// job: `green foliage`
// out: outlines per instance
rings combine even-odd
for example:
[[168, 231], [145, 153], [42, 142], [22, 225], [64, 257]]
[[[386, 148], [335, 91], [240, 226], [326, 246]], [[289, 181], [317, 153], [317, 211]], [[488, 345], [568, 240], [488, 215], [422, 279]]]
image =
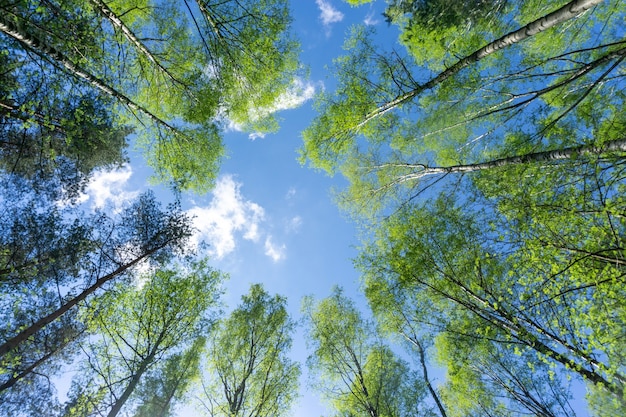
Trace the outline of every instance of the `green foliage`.
[[[344, 45], [347, 55], [335, 59], [335, 71], [339, 80], [339, 88], [333, 93], [321, 92], [316, 99], [316, 109], [319, 115], [303, 133], [303, 146], [300, 157], [301, 163], [309, 162], [313, 167], [322, 169], [332, 174], [340, 170], [344, 162], [358, 152], [357, 135], [362, 135], [374, 146], [394, 136], [398, 119], [387, 113], [365, 124], [360, 123], [380, 104], [394, 99], [398, 88], [402, 91], [406, 91], [417, 85], [409, 71], [402, 56], [392, 53], [388, 56], [383, 52], [378, 50], [373, 40], [374, 28], [354, 27]], [[359, 72], [359, 68], [368, 68], [368, 73]]]
[[165, 417], [175, 415], [175, 407], [177, 402], [179, 403], [188, 398], [187, 392], [191, 386], [199, 377], [201, 353], [206, 341], [204, 337], [198, 337], [188, 349], [180, 353], [176, 353], [168, 357], [163, 365], [148, 374], [138, 389], [138, 396], [141, 402], [135, 412], [135, 417]]
[[[611, 243], [596, 222], [605, 215], [582, 215], [597, 225], [585, 224], [580, 216], [573, 213], [569, 216], [535, 212], [530, 222], [517, 218], [511, 221], [487, 200], [476, 203], [465, 201], [461, 209], [451, 196], [418, 206], [404, 208], [382, 224], [377, 232], [378, 240], [365, 248], [359, 264], [365, 275], [366, 293], [376, 312], [391, 331], [402, 333], [417, 328], [424, 334], [437, 335], [437, 352], [448, 368], [450, 389], [443, 399], [450, 402], [449, 408], [498, 407], [488, 402], [493, 389], [502, 390], [523, 408], [539, 406], [549, 409], [567, 401], [567, 394], [553, 388], [553, 374], [572, 373], [606, 389], [615, 398], [619, 398], [623, 389], [623, 350], [619, 341], [623, 332], [623, 307], [618, 304], [624, 290], [623, 268], [609, 260], [612, 251], [584, 247], [600, 240], [610, 248]], [[500, 366], [512, 375], [519, 375], [519, 381], [508, 380], [496, 368], [491, 375], [485, 373], [487, 365]], [[520, 375], [532, 371], [531, 375], [537, 375], [543, 368], [542, 387], [533, 377], [524, 382]], [[525, 387], [532, 379], [535, 388], [522, 388], [521, 395], [511, 395], [511, 384]], [[517, 212], [528, 213], [521, 203], [512, 203]], [[522, 352], [525, 358], [521, 363], [511, 355]], [[527, 198], [533, 197], [528, 190], [519, 190]], [[602, 261], [596, 257], [596, 253], [606, 253]], [[545, 190], [541, 184], [534, 184], [536, 190]], [[459, 360], [465, 355], [470, 356], [466, 363]], [[479, 404], [469, 399], [477, 399], [484, 394]], [[621, 229], [613, 219], [612, 225]]]
[[[115, 122], [109, 106], [113, 103], [105, 97], [76, 88], [63, 90], [62, 81], [56, 74], [46, 74], [37, 67], [26, 69], [27, 63], [18, 56], [9, 58], [3, 55], [0, 59], [0, 78], [3, 88], [0, 92], [0, 107], [2, 111], [0, 127], [0, 167], [5, 174], [21, 176], [31, 181], [32, 187], [38, 191], [66, 198], [75, 198], [84, 187], [90, 174], [98, 168], [117, 167], [126, 161], [125, 150], [127, 145], [126, 138], [130, 132], [129, 128]], [[58, 181], [57, 187], [51, 180]]]
[[[106, 412], [110, 416], [117, 414], [122, 408], [127, 409], [137, 400], [136, 391], [149, 372], [169, 372], [166, 377], [172, 377], [171, 373], [180, 370], [171, 368], [172, 364], [185, 358], [172, 356], [182, 348], [194, 343], [210, 325], [210, 309], [214, 308], [221, 292], [220, 287], [223, 276], [209, 267], [204, 260], [172, 269], [161, 269], [152, 273], [138, 276], [134, 288], [124, 284], [119, 285], [104, 294], [84, 309], [81, 314], [93, 336], [84, 343], [85, 359], [81, 367], [81, 371], [73, 383], [66, 415], [96, 415], [100, 412]], [[183, 392], [184, 385], [177, 384], [169, 393], [173, 397]], [[172, 383], [163, 379], [162, 384]], [[147, 384], [154, 383], [148, 378]]]
[[352, 6], [356, 6], [372, 2], [372, 0], [345, 0], [346, 2]]
[[[65, 143], [71, 146], [98, 150], [87, 170], [95, 163], [102, 165], [112, 162], [121, 163], [123, 159], [106, 160], [111, 148], [124, 146], [129, 125], [140, 137], [139, 142], [156, 173], [155, 177], [179, 188], [205, 192], [212, 186], [223, 151], [219, 132], [223, 126], [233, 123], [248, 131], [274, 131], [279, 126], [274, 115], [281, 99], [292, 88], [301, 70], [297, 56], [299, 46], [289, 31], [291, 19], [286, 0], [246, 1], [219, 1], [197, 0], [196, 6], [149, 1], [124, 1], [109, 3], [98, 0], [71, 0], [37, 6], [24, 2], [0, 6], [3, 37], [12, 54], [12, 72], [2, 74], [10, 79], [1, 95], [3, 113], [24, 123], [40, 125], [58, 135], [69, 130]], [[39, 108], [37, 99], [20, 90], [17, 80], [29, 91], [53, 101], [77, 100], [69, 113], [59, 115], [54, 106]], [[118, 123], [100, 124], [98, 111], [84, 112], [75, 105], [79, 100], [97, 95], [99, 99], [94, 109], [105, 103], [104, 111]], [[45, 144], [44, 151], [50, 150], [49, 160], [55, 161], [57, 147]], [[48, 88], [40, 91], [40, 80]], [[85, 113], [95, 117], [83, 121]], [[52, 144], [63, 141], [45, 139]], [[70, 129], [79, 128], [80, 132], [74, 134]]]
[[502, 28], [499, 19], [510, 11], [510, 2], [503, 0], [458, 1], [453, 3], [437, 0], [390, 0], [384, 14], [388, 22], [398, 25], [401, 29], [401, 41], [420, 64], [425, 66], [434, 71], [441, 71], [457, 57], [466, 55], [478, 47], [495, 34]]
[[260, 284], [253, 284], [248, 294], [242, 296], [242, 302], [228, 317], [220, 321], [211, 336], [206, 359], [210, 373], [203, 383], [205, 395], [201, 400], [206, 411], [211, 417], [224, 416], [234, 417], [273, 416], [286, 415], [296, 396], [300, 368], [288, 356], [295, 324], [289, 317], [286, 310], [286, 298], [277, 295], [273, 297], [268, 294]]
[[[164, 211], [150, 194], [144, 195], [117, 214], [107, 215], [98, 212], [88, 215], [75, 206], [60, 207], [55, 201], [32, 192], [28, 184], [5, 180], [1, 189], [1, 197], [7, 204], [0, 218], [0, 295], [0, 384], [1, 412], [10, 415], [37, 415], [46, 414], [57, 408], [54, 387], [49, 381], [60, 373], [79, 353], [78, 342], [83, 341], [86, 334], [86, 323], [77, 317], [77, 309], [85, 302], [92, 302], [96, 292], [109, 289], [111, 284], [128, 285], [128, 278], [133, 266], [139, 261], [159, 265], [184, 252], [186, 238], [190, 235], [188, 219], [173, 206]], [[32, 407], [23, 405], [30, 402]]]
[[372, 324], [362, 319], [353, 302], [342, 294], [341, 289], [335, 287], [331, 296], [318, 302], [308, 297], [303, 302], [303, 310], [307, 322], [309, 343], [314, 352], [307, 361], [309, 369], [314, 373], [316, 380], [315, 385], [329, 401], [338, 416], [354, 415], [385, 416], [393, 417], [419, 415], [426, 410], [419, 405], [425, 394], [423, 384], [410, 369], [407, 363], [397, 357], [389, 347], [383, 343]]

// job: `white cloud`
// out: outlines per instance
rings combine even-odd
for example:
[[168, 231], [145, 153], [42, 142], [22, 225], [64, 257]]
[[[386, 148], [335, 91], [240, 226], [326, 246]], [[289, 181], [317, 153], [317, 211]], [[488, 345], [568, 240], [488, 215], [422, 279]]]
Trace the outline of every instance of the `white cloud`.
[[258, 139], [259, 138], [265, 138], [266, 134], [259, 132], [255, 132], [250, 134], [249, 135], [249, 139], [254, 140]]
[[295, 187], [290, 187], [286, 194], [285, 198], [286, 200], [290, 200], [294, 198], [297, 192], [297, 191]]
[[[300, 78], [295, 78], [289, 88], [282, 94], [278, 96], [272, 105], [262, 108], [250, 109], [248, 114], [251, 121], [256, 121], [260, 119], [271, 115], [277, 112], [296, 108], [314, 97], [316, 92], [316, 88], [314, 84], [308, 81], [304, 81]], [[225, 131], [230, 131], [243, 132], [245, 127], [225, 116], [225, 112], [218, 116], [225, 121]], [[249, 134], [249, 138], [252, 140], [259, 138], [264, 138], [265, 134], [261, 132], [254, 132]]]
[[127, 185], [132, 175], [132, 170], [129, 165], [125, 165], [119, 169], [105, 171], [103, 170], [96, 171], [90, 180], [84, 192], [78, 199], [78, 203], [85, 203], [91, 200], [91, 205], [95, 208], [101, 208], [110, 203], [117, 208], [121, 207], [124, 203], [137, 197], [139, 193], [138, 191], [126, 191]]
[[226, 132], [230, 132], [232, 131], [239, 132], [243, 132], [244, 128], [241, 124], [237, 123], [221, 114], [220, 116], [221, 120], [223, 120], [226, 122], [225, 129]]
[[265, 255], [269, 256], [274, 262], [278, 262], [286, 257], [286, 247], [284, 244], [279, 246], [274, 244], [272, 241], [272, 236], [268, 235], [265, 241]]
[[374, 11], [371, 11], [366, 17], [364, 20], [364, 24], [370, 26], [377, 25], [380, 21], [374, 17]]
[[311, 99], [315, 96], [316, 90], [315, 85], [308, 81], [304, 82], [301, 78], [296, 78], [288, 90], [277, 98], [276, 102], [267, 110], [271, 113], [283, 110], [293, 109], [299, 106], [305, 102]]
[[213, 197], [208, 207], [194, 207], [187, 212], [194, 217], [194, 225], [199, 230], [195, 237], [196, 241], [205, 240], [209, 245], [209, 249], [217, 258], [221, 258], [234, 250], [236, 245], [235, 241], [238, 234], [242, 235], [243, 239], [257, 242], [260, 238], [259, 225], [264, 220], [264, 209], [256, 203], [244, 199], [240, 191], [241, 183], [237, 182], [229, 175], [219, 178], [212, 193]]
[[321, 12], [320, 17], [324, 26], [329, 26], [330, 24], [339, 22], [343, 20], [344, 16], [341, 12], [334, 8], [328, 1], [324, 0], [316, 0], [316, 4], [317, 4]]
[[294, 217], [288, 220], [286, 226], [286, 231], [289, 233], [297, 233], [302, 225], [303, 221], [301, 217], [299, 216], [294, 216]]
[[[264, 108], [252, 109], [250, 113], [250, 118], [254, 121], [266, 116], [285, 110], [293, 109], [298, 107], [315, 96], [316, 90], [315, 85], [307, 80], [306, 82], [299, 78], [295, 78], [290, 86], [285, 92], [278, 96], [272, 105]], [[263, 136], [262, 134], [257, 132], [250, 135], [251, 140]], [[233, 125], [236, 129], [236, 124]]]

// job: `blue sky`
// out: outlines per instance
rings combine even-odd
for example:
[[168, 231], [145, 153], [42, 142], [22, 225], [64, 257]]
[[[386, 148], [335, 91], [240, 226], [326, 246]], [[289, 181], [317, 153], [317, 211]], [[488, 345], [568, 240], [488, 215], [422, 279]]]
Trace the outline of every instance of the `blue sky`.
[[[370, 5], [354, 8], [339, 0], [294, 0], [291, 4], [294, 21], [293, 30], [301, 43], [301, 60], [308, 70], [308, 78], [298, 80], [292, 91], [275, 106], [281, 120], [280, 130], [276, 134], [261, 135], [244, 133], [231, 123], [224, 135], [226, 155], [214, 190], [206, 195], [184, 195], [182, 207], [195, 217], [196, 242], [204, 241], [213, 266], [230, 274], [224, 301], [231, 309], [237, 305], [241, 295], [247, 292], [251, 283], [261, 282], [269, 292], [287, 296], [291, 316], [298, 320], [302, 296], [311, 295], [321, 298], [328, 295], [333, 285], [341, 285], [349, 295], [365, 303], [364, 298], [358, 293], [359, 277], [352, 264], [358, 243], [355, 227], [332, 201], [331, 189], [343, 186], [342, 178], [334, 178], [300, 165], [297, 158], [301, 132], [315, 116], [312, 108], [314, 93], [333, 88], [332, 74], [328, 71], [333, 59], [341, 54], [345, 33], [354, 24], [379, 25], [381, 35], [388, 37], [388, 42], [396, 42], [397, 31], [383, 22], [384, 1], [378, 0]], [[128, 201], [147, 188], [153, 189], [161, 200], [168, 201], [173, 197], [165, 188], [149, 184], [150, 171], [139, 154], [131, 153], [131, 164], [115, 171], [100, 172], [93, 178], [82, 200], [93, 207], [116, 206]], [[293, 358], [302, 363], [301, 398], [291, 414], [302, 417], [316, 417], [327, 413], [317, 396], [307, 385], [305, 360], [308, 355], [300, 328], [294, 340]], [[185, 408], [179, 415], [193, 415], [193, 409]]]

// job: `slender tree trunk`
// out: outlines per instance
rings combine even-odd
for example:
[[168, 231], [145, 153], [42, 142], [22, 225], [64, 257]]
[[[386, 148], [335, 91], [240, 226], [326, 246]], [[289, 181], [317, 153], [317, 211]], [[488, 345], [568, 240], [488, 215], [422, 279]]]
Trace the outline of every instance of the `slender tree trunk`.
[[20, 380], [25, 377], [29, 374], [34, 371], [34, 369], [52, 357], [56, 353], [64, 348], [66, 344], [60, 346], [56, 351], [52, 351], [47, 353], [18, 374], [13, 375], [4, 383], [0, 387], [0, 393], [7, 389], [11, 388], [16, 383]]
[[422, 367], [422, 371], [424, 378], [424, 380], [431, 395], [436, 404], [439, 411], [442, 417], [448, 417], [444, 407], [440, 400], [438, 395], [431, 383], [428, 374], [425, 357], [425, 352], [420, 342], [416, 339], [411, 342], [417, 347], [420, 363]]
[[427, 176], [441, 174], [468, 173], [483, 170], [487, 170], [496, 168], [523, 164], [536, 163], [551, 163], [558, 161], [566, 160], [582, 156], [600, 156], [613, 152], [626, 152], [626, 139], [618, 139], [620, 140], [609, 141], [604, 144], [599, 146], [591, 145], [583, 145], [575, 147], [571, 147], [550, 151], [546, 151], [538, 152], [498, 159], [481, 163], [451, 166], [447, 167], [433, 167], [421, 164], [383, 164], [374, 169], [379, 169], [387, 167], [397, 167], [414, 168], [417, 172], [402, 176], [395, 182], [399, 183], [413, 180], [417, 180]]
[[4, 383], [0, 387], [0, 393], [5, 390], [10, 388], [16, 383], [23, 378], [34, 371], [37, 367], [45, 362], [49, 359], [56, 354], [60, 352], [70, 343], [78, 338], [84, 331], [80, 331], [75, 334], [73, 334], [66, 336], [61, 344], [34, 362], [25, 369], [18, 374], [13, 375]]
[[23, 330], [15, 336], [9, 339], [0, 346], [0, 357], [6, 354], [40, 330], [58, 318], [99, 289], [105, 284], [156, 252], [170, 244], [172, 241], [171, 239], [156, 247], [151, 249], [132, 261], [121, 266], [112, 272], [102, 277], [97, 279], [95, 283], [83, 291], [78, 295], [68, 301], [55, 311], [38, 320]]
[[470, 65], [502, 49], [526, 39], [575, 17], [594, 6], [602, 2], [604, 0], [573, 0], [555, 11], [536, 20], [519, 29], [509, 33], [499, 38], [460, 60], [425, 83], [385, 104], [368, 114], [356, 127], [357, 130], [373, 119], [412, 99], [425, 91], [431, 89]]
[[151, 364], [153, 363], [160, 344], [165, 334], [161, 333], [155, 344], [147, 357], [142, 360], [139, 368], [133, 375], [121, 396], [116, 400], [107, 417], [115, 417], [127, 401], [131, 394], [133, 393], [141, 378]]
[[[475, 302], [467, 301], [429, 285], [431, 289], [436, 291], [442, 296], [466, 308], [480, 318], [501, 329], [530, 348], [558, 362], [577, 373], [590, 382], [607, 390], [618, 398], [622, 398], [624, 394], [623, 379], [622, 375], [614, 375], [617, 383], [611, 383], [600, 374], [595, 372], [593, 368], [602, 369], [601, 364], [576, 350], [562, 340], [557, 338], [535, 323], [523, 317], [519, 317], [510, 311], [503, 308], [494, 309], [489, 301], [472, 290], [459, 280], [448, 275], [445, 277], [456, 285]], [[539, 334], [560, 345], [575, 356], [580, 362], [566, 355], [555, 350], [539, 339], [533, 329]], [[582, 366], [579, 362], [588, 363], [592, 366], [591, 370]], [[428, 285], [416, 277], [414, 278], [419, 282]]]
[[51, 46], [45, 44], [37, 38], [26, 33], [21, 32], [11, 21], [0, 15], [0, 31], [13, 38], [25, 47], [43, 58], [51, 60], [75, 77], [88, 83], [92, 86], [102, 91], [133, 110], [137, 111], [147, 117], [158, 125], [163, 127], [175, 134], [181, 134], [180, 131], [142, 106], [131, 99], [102, 80], [73, 62], [60, 51]]
[[198, 7], [205, 18], [211, 27], [217, 38], [222, 42], [225, 40], [220, 30], [218, 22], [215, 21], [203, 0], [196, 0]]
[[138, 50], [161, 71], [171, 80], [179, 84], [181, 84], [170, 72], [167, 68], [164, 67], [154, 55], [137, 37], [128, 26], [126, 26], [122, 20], [108, 7], [108, 5], [101, 0], [90, 0], [96, 10], [110, 22], [115, 27], [121, 31], [128, 40]]

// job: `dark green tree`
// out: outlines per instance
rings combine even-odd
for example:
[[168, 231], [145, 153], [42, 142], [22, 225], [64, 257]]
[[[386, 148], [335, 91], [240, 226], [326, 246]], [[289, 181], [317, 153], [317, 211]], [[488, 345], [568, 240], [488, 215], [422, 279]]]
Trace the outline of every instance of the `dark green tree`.
[[116, 124], [110, 110], [111, 101], [100, 95], [88, 93], [75, 86], [62, 87], [63, 81], [55, 74], [42, 71], [47, 63], [39, 61], [31, 67], [20, 54], [9, 56], [2, 54], [0, 58], [0, 82], [3, 87], [0, 93], [0, 167], [5, 174], [20, 176], [30, 180], [33, 188], [37, 191], [59, 197], [76, 197], [86, 184], [89, 176], [96, 168], [108, 168], [118, 166], [125, 162], [126, 137], [130, 132], [128, 128]]
[[[12, 398], [20, 398], [20, 392], [30, 390], [29, 380], [41, 379], [40, 387], [50, 383], [47, 379], [54, 376], [63, 362], [71, 359], [76, 351], [75, 343], [84, 333], [84, 324], [76, 319], [77, 308], [111, 286], [112, 282], [125, 281], [136, 266], [142, 263], [162, 263], [184, 250], [190, 231], [189, 221], [175, 206], [163, 211], [151, 195], [146, 193], [117, 216], [107, 216], [100, 212], [88, 217], [80, 215], [73, 220], [67, 220], [68, 213], [61, 213], [54, 210], [55, 205], [46, 205], [37, 200], [21, 207], [22, 201], [14, 201], [14, 210], [5, 212], [9, 216], [3, 218], [2, 262], [0, 312], [3, 318], [0, 349], [0, 395]], [[9, 408], [11, 402], [7, 400], [2, 403]], [[42, 395], [51, 390], [42, 389]], [[47, 213], [41, 209], [52, 209]]]

